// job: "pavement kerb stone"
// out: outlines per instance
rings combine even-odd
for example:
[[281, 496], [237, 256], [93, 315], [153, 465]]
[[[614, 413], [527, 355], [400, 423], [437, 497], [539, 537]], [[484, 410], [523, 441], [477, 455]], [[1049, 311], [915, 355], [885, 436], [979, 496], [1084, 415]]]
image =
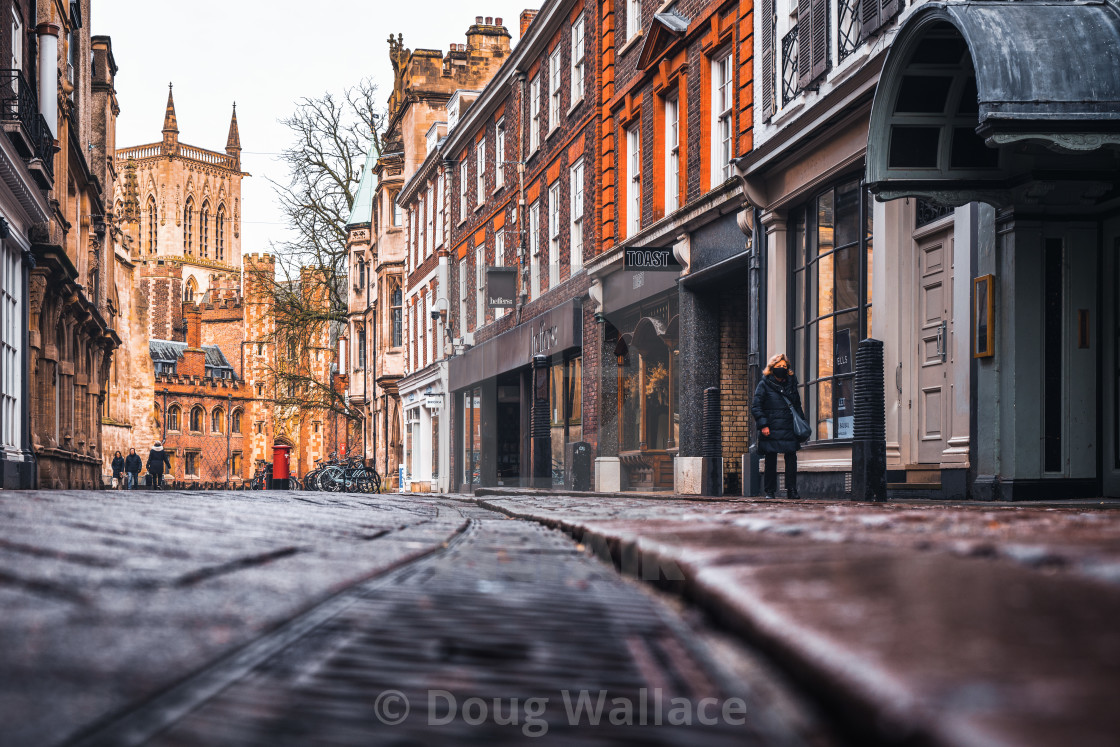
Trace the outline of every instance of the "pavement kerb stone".
[[[784, 545], [792, 561], [751, 559], [749, 550], [720, 551], [683, 535], [729, 530], [726, 525], [693, 521], [591, 517], [570, 520], [547, 508], [510, 508], [511, 501], [493, 502], [477, 497], [478, 504], [516, 518], [533, 520], [567, 533], [600, 557], [607, 555], [621, 571], [688, 598], [776, 660], [852, 728], [874, 728], [861, 736], [872, 742], [977, 747], [1001, 744], [1068, 744], [1075, 733], [1077, 744], [1106, 744], [1119, 719], [1104, 704], [1108, 680], [1120, 671], [1120, 639], [1101, 628], [1102, 611], [1074, 615], [1077, 609], [1098, 606], [1120, 612], [1120, 596], [1114, 588], [1083, 578], [1054, 578], [1017, 563], [901, 548], [831, 543], [800, 537], [777, 537], [737, 528], [743, 543]], [[847, 603], [873, 620], [867, 631], [819, 617], [826, 604], [800, 603], [787, 588], [822, 577], [828, 582], [830, 570], [855, 576], [855, 583], [833, 585], [833, 606]], [[894, 628], [890, 596], [874, 596], [874, 582], [859, 579], [859, 569], [880, 569], [911, 616], [917, 608], [927, 613], [918, 622], [933, 634], [910, 653]], [[1025, 628], [1004, 590], [1018, 588], [1029, 590], [1026, 613], [1043, 620], [1041, 633], [1034, 620]], [[1054, 690], [1052, 703], [1013, 696], [1032, 689]], [[964, 655], [965, 644], [981, 645], [982, 656]], [[1071, 614], [1074, 633], [1054, 626]], [[910, 583], [906, 580], [948, 578], [947, 584]], [[987, 611], [999, 613], [992, 619], [984, 619], [984, 597], [994, 598]], [[1104, 654], [1093, 653], [1091, 640], [1104, 642]], [[973, 578], [971, 597], [958, 593]], [[806, 547], [820, 557], [796, 557]], [[881, 654], [884, 639], [895, 646]], [[974, 690], [981, 693], [974, 704], [968, 694]]]

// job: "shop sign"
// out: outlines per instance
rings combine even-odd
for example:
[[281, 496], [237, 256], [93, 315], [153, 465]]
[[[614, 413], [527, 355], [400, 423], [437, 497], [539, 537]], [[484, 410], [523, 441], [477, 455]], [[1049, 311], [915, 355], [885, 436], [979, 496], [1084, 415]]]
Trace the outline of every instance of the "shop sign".
[[516, 304], [516, 268], [510, 267], [492, 267], [486, 267], [486, 298], [487, 308], [513, 308]]
[[[837, 408], [837, 438], [852, 438], [854, 434], [854, 409], [852, 380], [849, 378], [838, 382], [836, 389]], [[845, 328], [836, 331], [834, 343], [834, 374], [840, 376], [852, 373], [852, 359], [850, 329]]]
[[551, 324], [551, 315], [547, 315], [545, 319], [531, 323], [530, 346], [529, 354], [530, 358], [539, 354], [547, 354], [556, 346], [558, 339], [558, 328], [555, 324]]
[[443, 400], [442, 395], [428, 395], [425, 399], [425, 407], [431, 410], [442, 408]]
[[624, 253], [624, 270], [669, 270], [678, 272], [683, 268], [676, 259], [671, 248], [637, 248], [633, 249], [626, 249]]

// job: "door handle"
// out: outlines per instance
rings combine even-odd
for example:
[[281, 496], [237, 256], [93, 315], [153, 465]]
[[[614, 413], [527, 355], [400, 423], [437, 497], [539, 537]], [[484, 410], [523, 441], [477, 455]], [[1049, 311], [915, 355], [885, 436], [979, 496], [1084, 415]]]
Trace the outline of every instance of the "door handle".
[[947, 343], [946, 339], [947, 333], [947, 321], [943, 321], [938, 328], [937, 333], [937, 353], [943, 363], [947, 360]]

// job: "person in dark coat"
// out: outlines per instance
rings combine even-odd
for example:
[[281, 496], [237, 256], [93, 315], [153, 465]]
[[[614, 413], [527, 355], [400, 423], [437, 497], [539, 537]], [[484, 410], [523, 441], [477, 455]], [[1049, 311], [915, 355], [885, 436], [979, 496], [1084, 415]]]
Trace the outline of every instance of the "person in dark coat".
[[124, 488], [124, 481], [123, 477], [125, 462], [121, 452], [118, 449], [115, 453], [111, 463], [112, 477], [116, 481], [115, 486], [118, 490]]
[[158, 490], [162, 489], [162, 479], [165, 466], [170, 468], [170, 459], [160, 443], [156, 442], [150, 451], [147, 462], [147, 469], [151, 477], [153, 485], [153, 489]]
[[758, 453], [764, 455], [765, 465], [764, 492], [766, 498], [774, 498], [777, 488], [776, 462], [778, 454], [784, 454], [787, 496], [794, 499], [800, 498], [797, 486], [797, 452], [801, 445], [796, 435], [793, 418], [789, 408], [791, 402], [799, 415], [804, 417], [797, 379], [784, 353], [778, 353], [770, 359], [753, 397], [751, 411], [759, 430]]
[[135, 488], [138, 482], [138, 478], [143, 466], [141, 459], [133, 447], [124, 461], [124, 470], [127, 475], [127, 482], [126, 489], [130, 490]]

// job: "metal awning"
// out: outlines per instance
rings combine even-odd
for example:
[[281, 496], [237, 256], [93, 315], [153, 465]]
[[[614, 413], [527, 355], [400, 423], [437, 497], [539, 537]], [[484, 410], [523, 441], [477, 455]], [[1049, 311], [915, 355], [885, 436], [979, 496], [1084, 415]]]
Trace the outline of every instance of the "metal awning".
[[884, 64], [873, 103], [867, 149], [867, 181], [881, 199], [922, 194], [955, 204], [978, 198], [997, 203], [1016, 199], [1014, 184], [1029, 181], [1031, 174], [1072, 165], [1068, 157], [1094, 153], [1093, 161], [1075, 166], [1090, 182], [1111, 181], [1120, 151], [1120, 11], [1111, 2], [990, 0], [979, 2], [931, 2], [919, 8], [901, 27]]

